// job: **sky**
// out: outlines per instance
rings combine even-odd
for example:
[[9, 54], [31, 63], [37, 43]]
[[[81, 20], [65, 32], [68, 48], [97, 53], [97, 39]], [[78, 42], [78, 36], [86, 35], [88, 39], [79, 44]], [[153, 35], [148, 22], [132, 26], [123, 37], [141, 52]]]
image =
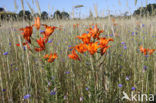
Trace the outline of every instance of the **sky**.
[[[81, 17], [87, 17], [89, 14], [90, 9], [93, 13], [95, 16], [94, 7], [96, 5], [98, 11], [98, 15], [101, 16], [105, 16], [109, 14], [109, 13], [115, 15], [119, 15], [124, 13], [127, 11], [131, 13], [132, 13], [138, 8], [142, 6], [146, 6], [146, 4], [149, 4], [156, 3], [156, 0], [138, 0], [138, 2], [136, 6], [135, 4], [135, 0], [38, 0], [40, 7], [41, 11], [47, 11], [49, 15], [53, 14], [55, 10], [65, 11], [71, 14], [73, 10], [74, 10], [75, 14], [75, 16], [77, 16], [81, 15]], [[0, 7], [6, 8], [7, 11], [16, 12], [18, 13], [22, 8], [21, 4], [21, 0], [4, 0], [0, 0]], [[36, 2], [37, 0], [24, 0], [24, 9], [26, 10], [30, 10], [27, 3], [31, 4], [30, 5], [36, 13], [38, 10], [36, 4]], [[84, 7], [76, 9], [74, 9], [73, 8], [75, 6], [77, 5], [84, 5]], [[16, 5], [17, 9], [15, 9], [15, 1], [16, 1]]]

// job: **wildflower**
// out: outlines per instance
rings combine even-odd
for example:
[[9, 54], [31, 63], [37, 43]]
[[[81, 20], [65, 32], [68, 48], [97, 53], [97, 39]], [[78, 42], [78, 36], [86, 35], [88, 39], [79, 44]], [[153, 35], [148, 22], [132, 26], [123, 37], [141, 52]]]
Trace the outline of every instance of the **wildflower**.
[[146, 48], [148, 49], [143, 48], [143, 46], [140, 46], [140, 51], [143, 53], [144, 53], [145, 57], [146, 56], [148, 52], [150, 56], [151, 55], [156, 51], [156, 49], [150, 49]]
[[64, 73], [69, 74], [71, 73], [68, 71]]
[[46, 54], [43, 58], [45, 59], [49, 59], [47, 60], [50, 64], [51, 63], [58, 57], [56, 53], [52, 54], [52, 52], [50, 55]]
[[140, 50], [143, 54], [144, 52], [144, 55], [148, 55], [147, 54], [148, 49], [143, 48], [143, 46], [140, 46]]
[[127, 75], [126, 78], [127, 82], [129, 79], [129, 77]]
[[106, 46], [109, 42], [110, 41], [115, 41], [111, 38], [107, 39], [104, 37], [105, 38], [100, 38], [99, 41], [100, 41], [100, 45], [102, 48]]
[[109, 47], [112, 47], [110, 46], [106, 46], [102, 48], [101, 49], [101, 55], [102, 55], [106, 52]]
[[24, 28], [20, 28], [21, 31], [23, 31], [22, 34], [25, 40], [27, 40], [30, 44], [31, 42], [30, 38], [31, 36], [33, 31], [32, 26], [28, 26]]
[[[25, 46], [26, 45], [29, 50], [30, 48], [29, 44], [30, 43], [26, 42], [21, 45]], [[19, 47], [20, 45], [21, 44], [17, 44], [15, 45]], [[23, 47], [24, 49], [25, 51], [25, 47]]]
[[80, 44], [74, 47], [79, 53], [83, 53], [87, 51], [87, 45], [85, 44], [80, 43]]
[[126, 49], [127, 49], [127, 46], [125, 44], [123, 48]]
[[40, 47], [41, 48], [35, 48], [35, 50], [39, 52], [40, 51], [45, 50], [45, 44], [44, 40], [40, 37], [39, 41], [38, 39], [37, 42]]
[[28, 94], [24, 96], [24, 100], [25, 99], [31, 98], [29, 97], [32, 95]]
[[5, 89], [1, 90], [4, 92], [7, 90]]
[[48, 43], [52, 43], [53, 40], [49, 40]]
[[143, 72], [145, 72], [147, 70], [147, 66], [144, 66], [143, 68]]
[[36, 18], [35, 19], [35, 24], [32, 26], [35, 26], [38, 31], [40, 28], [40, 18], [38, 17]]
[[99, 47], [98, 42], [93, 43], [92, 41], [91, 43], [89, 43], [87, 48], [88, 48], [89, 53], [92, 55], [97, 52], [97, 51], [100, 46]]
[[86, 91], [90, 90], [88, 89], [90, 88], [86, 87]]
[[50, 94], [51, 95], [55, 95], [57, 93], [55, 91], [51, 91]]
[[19, 47], [20, 45], [21, 44], [17, 44], [15, 45]]
[[93, 29], [91, 28], [88, 29], [87, 32], [88, 30], [90, 35], [91, 33], [91, 36], [95, 39], [99, 39], [99, 35], [104, 32], [103, 30], [99, 30], [99, 29], [96, 24]]
[[156, 49], [149, 49], [149, 54], [152, 55], [156, 50]]
[[45, 24], [42, 25], [45, 27], [45, 31], [41, 33], [43, 34], [45, 38], [48, 38], [54, 31], [57, 27], [53, 26], [48, 26]]
[[3, 55], [8, 55], [8, 52], [4, 52], [6, 53], [3, 53]]
[[137, 89], [134, 87], [131, 88], [132, 91]]
[[84, 33], [80, 36], [78, 36], [76, 37], [80, 39], [84, 42], [83, 43], [87, 44], [90, 43], [91, 35], [86, 33]]
[[119, 84], [118, 87], [120, 88], [124, 85], [121, 84]]
[[125, 42], [121, 42], [121, 44], [125, 45], [126, 43]]
[[134, 36], [134, 34], [136, 33], [132, 32], [132, 36]]
[[68, 57], [74, 60], [79, 60], [80, 62], [80, 59], [76, 53], [75, 49], [73, 49], [72, 52], [72, 54], [69, 54]]

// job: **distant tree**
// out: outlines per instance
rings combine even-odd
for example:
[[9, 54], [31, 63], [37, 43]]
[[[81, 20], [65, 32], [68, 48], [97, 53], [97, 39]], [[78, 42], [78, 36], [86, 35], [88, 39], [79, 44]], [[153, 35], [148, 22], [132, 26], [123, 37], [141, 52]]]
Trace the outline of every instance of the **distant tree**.
[[32, 18], [31, 12], [27, 10], [28, 11], [21, 10], [18, 15], [21, 19], [24, 18], [26, 20], [31, 20]]
[[0, 12], [4, 12], [6, 10], [4, 8], [0, 8]]
[[149, 4], [145, 7], [141, 7], [138, 9], [134, 11], [133, 15], [148, 16], [146, 15], [153, 16], [151, 15], [156, 15], [156, 4]]
[[62, 19], [69, 19], [70, 17], [70, 16], [67, 12], [63, 11], [62, 13], [61, 11], [61, 15]]
[[53, 18], [56, 19], [62, 19], [62, 16], [59, 10], [58, 10], [54, 12]]
[[0, 15], [0, 19], [3, 20], [17, 20], [17, 14], [12, 12], [1, 12]]
[[44, 10], [41, 14], [41, 19], [46, 20], [44, 19], [48, 19], [48, 13], [45, 11]]

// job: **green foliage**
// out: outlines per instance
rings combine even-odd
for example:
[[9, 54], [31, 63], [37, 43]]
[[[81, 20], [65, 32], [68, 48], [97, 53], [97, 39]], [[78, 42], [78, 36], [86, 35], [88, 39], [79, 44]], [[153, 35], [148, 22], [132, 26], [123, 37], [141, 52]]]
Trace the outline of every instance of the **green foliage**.
[[58, 10], [56, 12], [55, 10], [53, 17], [55, 19], [59, 19], [57, 20], [62, 19], [69, 19], [70, 17], [70, 15], [66, 12], [65, 11], [61, 12]]
[[25, 11], [26, 10], [21, 10], [18, 14], [18, 15], [20, 19], [31, 20], [32, 18], [31, 12], [27, 10]]
[[17, 20], [17, 14], [16, 13], [8, 12], [0, 12], [0, 20]]
[[69, 19], [70, 17], [70, 16], [67, 12], [63, 11], [64, 12], [61, 12], [62, 19]]
[[152, 16], [156, 15], [156, 4], [149, 4], [145, 7], [140, 7], [139, 9], [135, 10], [133, 15], [137, 15], [146, 16]]
[[53, 18], [56, 19], [62, 19], [62, 16], [60, 11], [58, 10], [54, 12]]
[[44, 10], [41, 14], [41, 19], [45, 20], [48, 19], [48, 13], [45, 11]]

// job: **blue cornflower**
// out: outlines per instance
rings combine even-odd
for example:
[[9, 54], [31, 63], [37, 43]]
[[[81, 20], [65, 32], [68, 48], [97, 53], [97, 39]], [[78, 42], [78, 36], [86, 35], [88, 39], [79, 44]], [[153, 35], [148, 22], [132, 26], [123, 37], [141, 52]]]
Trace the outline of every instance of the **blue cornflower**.
[[69, 45], [68, 45], [69, 48], [73, 46]]
[[114, 35], [112, 34], [108, 35], [112, 37]]
[[53, 40], [49, 40], [48, 43], [52, 43]]
[[123, 85], [122, 84], [118, 84], [118, 86], [120, 89]]
[[1, 90], [4, 92], [7, 90], [5, 89]]
[[68, 71], [64, 73], [69, 74], [71, 73]]
[[8, 52], [4, 52], [6, 53], [3, 53], [3, 55], [8, 55]]
[[136, 90], [136, 88], [134, 87], [132, 87], [131, 90]]
[[40, 33], [43, 33], [45, 31], [41, 30], [40, 29]]
[[56, 92], [52, 90], [50, 93], [50, 95], [55, 95], [56, 93]]
[[32, 95], [28, 94], [24, 96], [24, 100], [25, 99], [31, 98], [29, 97]]
[[131, 34], [133, 37], [135, 33], [133, 32]]
[[125, 45], [126, 43], [125, 42], [121, 42], [121, 44]]
[[127, 49], [127, 47], [128, 46], [124, 45], [124, 49]]
[[24, 46], [23, 48], [25, 52], [26, 48], [26, 47]]
[[86, 91], [90, 90], [88, 89], [90, 88], [86, 87]]

